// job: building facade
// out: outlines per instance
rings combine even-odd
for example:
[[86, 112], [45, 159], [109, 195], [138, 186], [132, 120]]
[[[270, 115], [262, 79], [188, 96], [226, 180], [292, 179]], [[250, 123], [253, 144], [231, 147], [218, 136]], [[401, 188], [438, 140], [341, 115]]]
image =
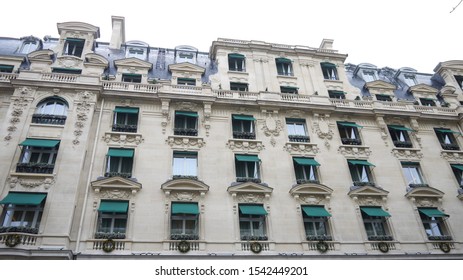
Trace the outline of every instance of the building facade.
[[72, 259], [193, 257], [324, 258], [396, 258], [461, 259], [463, 255], [463, 144], [462, 139], [463, 61], [438, 62], [433, 74], [420, 73], [412, 68], [378, 68], [372, 64], [345, 64], [347, 56], [333, 49], [333, 41], [324, 39], [318, 48], [226, 39], [214, 40], [208, 54], [186, 45], [172, 49], [152, 47], [142, 41], [125, 41], [125, 18], [112, 16], [113, 31], [110, 43], [98, 42], [99, 27], [79, 22], [57, 23], [59, 38], [0, 38], [0, 172], [0, 258]]

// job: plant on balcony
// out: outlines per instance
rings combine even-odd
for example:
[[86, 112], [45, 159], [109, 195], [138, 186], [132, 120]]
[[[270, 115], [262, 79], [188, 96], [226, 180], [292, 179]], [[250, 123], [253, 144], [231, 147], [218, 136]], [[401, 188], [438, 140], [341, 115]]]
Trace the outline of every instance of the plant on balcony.
[[424, 183], [418, 183], [414, 184], [409, 184], [409, 187], [412, 188], [427, 187], [429, 187], [429, 185]]
[[367, 182], [355, 181], [353, 182], [354, 186], [370, 186], [374, 187], [377, 185], [373, 182]]
[[412, 143], [409, 141], [393, 141], [395, 147], [404, 148], [412, 148]]
[[126, 237], [125, 233], [114, 233], [102, 232], [99, 232], [95, 233], [95, 239], [125, 239]]
[[249, 177], [237, 177], [236, 181], [239, 182], [246, 182], [261, 183], [261, 179], [257, 178]]
[[172, 179], [174, 180], [177, 179], [183, 179], [198, 180], [198, 177], [197, 176], [185, 175], [173, 175]]
[[173, 240], [199, 240], [199, 235], [195, 234], [171, 234], [170, 239]]
[[310, 142], [310, 140], [309, 136], [301, 135], [290, 135], [288, 136], [289, 140], [289, 141], [294, 142]]
[[392, 241], [393, 239], [393, 237], [389, 235], [370, 235], [372, 236], [368, 236], [368, 240], [371, 241]]
[[54, 168], [54, 164], [40, 163], [34, 162], [30, 162], [28, 163], [18, 163], [16, 167], [16, 172], [23, 173], [35, 173], [46, 174], [50, 174], [52, 173]]
[[191, 136], [196, 136], [198, 135], [198, 131], [197, 129], [187, 128], [174, 128], [174, 135]]
[[447, 235], [443, 235], [441, 236], [428, 236], [428, 240], [435, 241], [449, 241], [454, 239], [451, 236]]
[[441, 145], [442, 149], [447, 150], [460, 150], [459, 146], [456, 144], [449, 144], [441, 143]]
[[361, 141], [360, 139], [346, 138], [341, 138], [342, 143], [345, 145], [361, 145]]
[[132, 174], [130, 173], [114, 172], [106, 172], [104, 176], [107, 177], [114, 177], [118, 176], [124, 178], [131, 178]]
[[332, 236], [328, 235], [307, 235], [306, 238], [307, 241], [332, 241]]
[[260, 236], [246, 235], [242, 235], [241, 238], [241, 240], [246, 241], [267, 241], [268, 239], [268, 237], [266, 236]]
[[38, 228], [33, 228], [21, 226], [11, 226], [9, 227], [0, 227], [0, 233], [14, 232], [19, 233], [38, 234]]
[[67, 118], [67, 116], [61, 115], [40, 114], [33, 114], [32, 119], [32, 123], [44, 124], [59, 125], [64, 125]]
[[315, 180], [301, 179], [297, 179], [296, 182], [298, 184], [304, 184], [309, 183], [318, 184], [320, 183], [319, 180]]
[[112, 129], [112, 131], [117, 132], [123, 132], [136, 133], [137, 131], [137, 125], [118, 124], [117, 124], [113, 124]]
[[240, 132], [234, 131], [233, 133], [233, 137], [237, 139], [256, 139], [256, 136], [254, 132]]

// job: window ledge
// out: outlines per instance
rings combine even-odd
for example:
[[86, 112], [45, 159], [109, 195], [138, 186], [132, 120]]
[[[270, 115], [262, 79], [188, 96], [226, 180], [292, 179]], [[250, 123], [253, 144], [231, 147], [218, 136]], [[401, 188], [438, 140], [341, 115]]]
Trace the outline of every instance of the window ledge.
[[195, 136], [177, 135], [172, 135], [167, 138], [165, 142], [170, 146], [173, 148], [182, 149], [197, 149], [195, 150], [202, 148], [206, 143], [202, 137]]
[[260, 140], [244, 139], [229, 139], [226, 145], [229, 148], [234, 151], [237, 151], [246, 153], [251, 151], [254, 152], [258, 152], [264, 149], [265, 149], [265, 147]]
[[285, 78], [290, 79], [297, 80], [297, 77], [293, 75], [277, 75], [277, 78], [282, 79], [287, 79]]
[[119, 132], [109, 131], [110, 132], [105, 132], [103, 139], [106, 143], [110, 144], [114, 144], [132, 146], [137, 146], [145, 141], [144, 140], [144, 139], [140, 133], [123, 132]]

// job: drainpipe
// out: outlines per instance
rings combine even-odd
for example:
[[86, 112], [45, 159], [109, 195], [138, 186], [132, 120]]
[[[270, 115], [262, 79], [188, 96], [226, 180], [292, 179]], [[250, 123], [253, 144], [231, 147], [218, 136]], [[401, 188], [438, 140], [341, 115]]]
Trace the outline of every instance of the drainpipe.
[[93, 149], [91, 159], [88, 175], [86, 183], [86, 189], [85, 193], [83, 206], [81, 214], [81, 217], [78, 229], [78, 234], [76, 244], [76, 253], [77, 255], [80, 251], [79, 246], [80, 248], [80, 243], [82, 231], [82, 229], [84, 221], [84, 215], [86, 210], [88, 198], [88, 196], [90, 189], [90, 184], [92, 173], [96, 151], [98, 138], [100, 127], [104, 105], [104, 98], [102, 98], [100, 111], [97, 126]]

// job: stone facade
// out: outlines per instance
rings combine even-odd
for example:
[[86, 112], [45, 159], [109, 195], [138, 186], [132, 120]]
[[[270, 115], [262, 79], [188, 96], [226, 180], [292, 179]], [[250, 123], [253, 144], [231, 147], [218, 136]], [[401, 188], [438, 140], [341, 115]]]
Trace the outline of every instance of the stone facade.
[[[324, 40], [318, 48], [275, 44], [258, 41], [219, 39], [213, 42], [208, 54], [189, 46], [180, 46], [173, 49], [154, 48], [140, 41], [125, 42], [124, 18], [114, 16], [111, 44], [98, 42], [99, 28], [86, 23], [72, 22], [58, 24], [59, 38], [0, 39], [0, 94], [0, 195], [2, 206], [0, 245], [0, 258], [83, 259], [120, 257], [124, 258], [176, 256], [277, 257], [288, 256], [323, 258], [463, 258], [463, 192], [460, 186], [463, 161], [461, 132], [463, 61], [440, 62], [432, 74], [418, 73], [413, 68], [379, 69], [371, 64], [345, 64], [347, 55], [334, 50], [332, 40]], [[36, 49], [28, 53], [21, 53], [25, 45], [35, 42]]]

